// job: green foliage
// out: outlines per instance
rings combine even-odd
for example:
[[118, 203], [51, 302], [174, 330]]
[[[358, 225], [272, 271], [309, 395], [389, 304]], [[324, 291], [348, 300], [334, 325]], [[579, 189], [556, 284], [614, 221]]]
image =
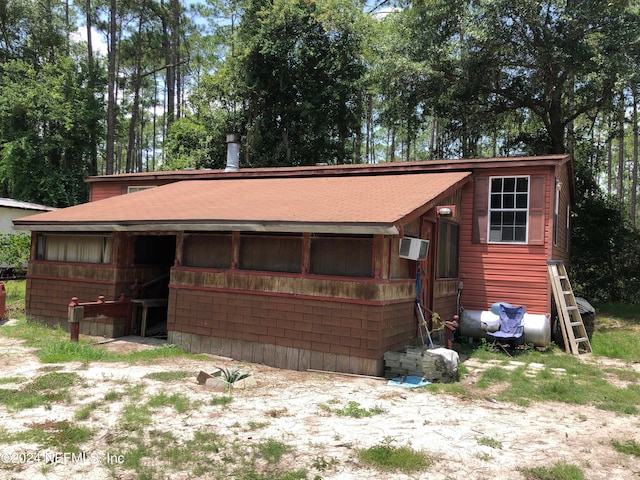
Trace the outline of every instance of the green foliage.
[[593, 183], [592, 174], [583, 166], [577, 170], [577, 186], [581, 195], [574, 206], [576, 214], [573, 219], [571, 269], [570, 273], [575, 292], [593, 302], [612, 302], [635, 303], [640, 300], [640, 232], [629, 225], [621, 206], [616, 200], [601, 193], [599, 187]]
[[252, 2], [243, 17], [238, 36], [240, 53], [235, 62], [238, 82], [237, 87], [247, 106], [244, 112], [246, 125], [245, 145], [253, 166], [309, 165], [317, 162], [350, 163], [359, 158], [359, 153], [353, 151], [353, 143], [360, 128], [363, 105], [360, 83], [365, 70], [361, 54], [363, 36], [361, 14], [352, 1], [322, 0], [315, 2], [296, 0], [276, 0], [268, 3]]
[[0, 182], [5, 196], [60, 207], [72, 205], [86, 200], [88, 191], [84, 179], [88, 174], [89, 166], [85, 160], [90, 148], [86, 141], [88, 134], [83, 116], [95, 106], [83, 90], [84, 79], [71, 58], [60, 57], [55, 63], [47, 63], [37, 68], [22, 60], [11, 60], [3, 65], [3, 75], [0, 84]]
[[30, 254], [30, 234], [22, 232], [16, 234], [0, 233], [0, 267], [5, 268], [10, 268], [18, 272], [26, 271], [27, 264]]
[[245, 372], [241, 371], [239, 366], [237, 365], [230, 369], [218, 367], [221, 371], [223, 380], [227, 383], [227, 391], [230, 395], [233, 391], [233, 388], [236, 383], [251, 376], [251, 372]]
[[224, 123], [219, 126], [215, 116], [209, 116], [199, 120], [194, 117], [187, 117], [179, 119], [172, 123], [166, 142], [167, 160], [162, 166], [162, 170], [178, 170], [186, 168], [223, 168], [226, 163], [226, 151], [225, 136], [230, 129], [224, 127]]

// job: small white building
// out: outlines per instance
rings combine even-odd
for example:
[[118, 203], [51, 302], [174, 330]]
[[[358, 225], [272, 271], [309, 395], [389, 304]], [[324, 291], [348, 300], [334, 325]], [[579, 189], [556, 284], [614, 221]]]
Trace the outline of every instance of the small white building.
[[19, 232], [13, 228], [13, 220], [19, 218], [50, 211], [55, 210], [55, 208], [33, 203], [15, 200], [7, 198], [0, 198], [0, 233], [7, 233], [14, 234]]

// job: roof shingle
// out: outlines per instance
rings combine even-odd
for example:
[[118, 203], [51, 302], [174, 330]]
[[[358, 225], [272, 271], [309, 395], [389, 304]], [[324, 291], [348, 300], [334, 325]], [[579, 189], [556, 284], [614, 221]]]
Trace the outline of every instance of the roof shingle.
[[[454, 187], [467, 181], [471, 172], [447, 172], [394, 175], [273, 178], [246, 178], [223, 180], [188, 180], [32, 216], [15, 221], [16, 225], [33, 230], [59, 229], [74, 230], [103, 228], [107, 230], [135, 230], [135, 225], [179, 226], [192, 225], [194, 230], [214, 230], [243, 225], [248, 229], [276, 229], [276, 224], [283, 231], [293, 230], [322, 231], [321, 225], [350, 225], [354, 227], [379, 226], [391, 227], [437, 200]], [[315, 229], [310, 230], [302, 227], [314, 225]]]

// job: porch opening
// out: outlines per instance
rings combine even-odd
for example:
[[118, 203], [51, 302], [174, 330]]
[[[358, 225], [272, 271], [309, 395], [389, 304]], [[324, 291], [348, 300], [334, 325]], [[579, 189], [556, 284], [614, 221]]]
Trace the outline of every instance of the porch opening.
[[174, 265], [176, 254], [176, 235], [135, 235], [134, 240], [133, 264], [135, 280], [132, 290], [133, 317], [132, 322], [132, 334], [147, 337], [167, 338], [167, 309], [169, 293], [170, 269]]

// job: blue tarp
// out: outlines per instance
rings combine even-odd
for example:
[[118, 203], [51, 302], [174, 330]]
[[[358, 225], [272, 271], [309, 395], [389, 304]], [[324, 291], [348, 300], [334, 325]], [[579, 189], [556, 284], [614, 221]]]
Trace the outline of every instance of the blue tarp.
[[408, 388], [413, 388], [422, 387], [431, 384], [431, 382], [422, 377], [416, 376], [408, 376], [404, 377], [398, 377], [394, 379], [388, 380], [388, 386], [398, 386]]

